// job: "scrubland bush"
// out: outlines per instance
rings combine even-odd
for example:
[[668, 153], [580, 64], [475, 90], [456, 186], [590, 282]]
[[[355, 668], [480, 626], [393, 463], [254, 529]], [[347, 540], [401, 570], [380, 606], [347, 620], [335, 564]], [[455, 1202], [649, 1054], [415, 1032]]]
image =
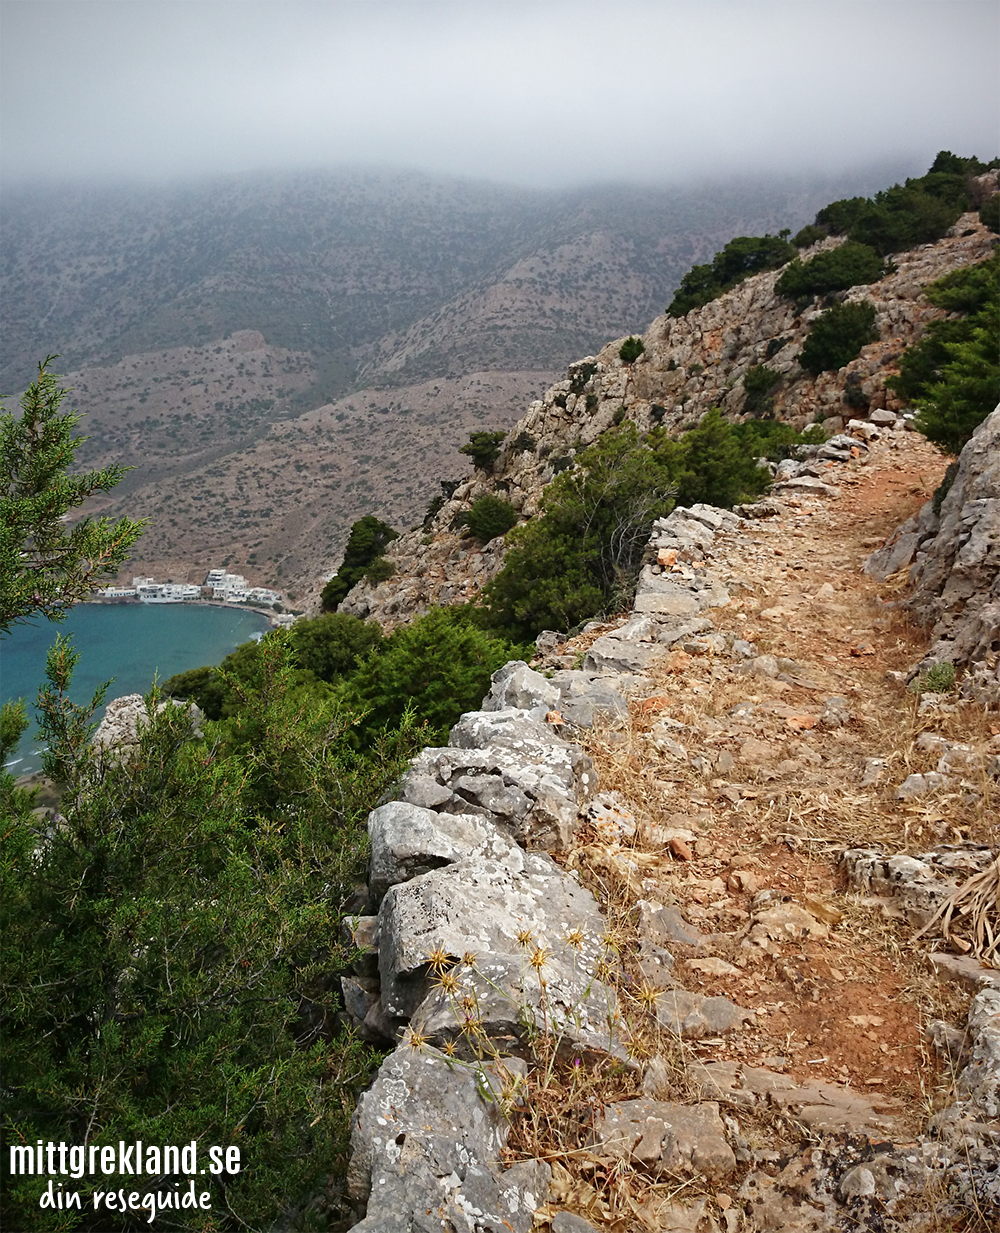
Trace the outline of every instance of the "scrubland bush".
[[775, 284], [777, 293], [792, 299], [808, 295], [819, 295], [877, 281], [884, 274], [884, 262], [874, 250], [866, 245], [849, 240], [836, 248], [823, 251], [804, 263], [797, 258], [790, 263]]
[[517, 523], [517, 514], [510, 502], [491, 494], [485, 494], [476, 499], [466, 516], [466, 525], [471, 534], [484, 544], [497, 537], [505, 534]]
[[504, 432], [477, 431], [470, 434], [469, 442], [459, 448], [459, 452], [471, 458], [476, 468], [489, 472], [499, 456], [502, 444], [506, 436]]
[[624, 363], [631, 364], [635, 362], [645, 351], [645, 347], [642, 339], [636, 336], [630, 336], [621, 345], [619, 349], [619, 356]]
[[333, 612], [347, 595], [350, 590], [362, 577], [375, 559], [381, 556], [385, 548], [398, 534], [394, 529], [373, 515], [368, 515], [355, 522], [351, 529], [341, 566], [325, 586], [321, 594], [321, 605], [324, 611]]
[[1000, 233], [1000, 193], [995, 193], [986, 200], [980, 208], [978, 215], [981, 223], [996, 233]]
[[835, 305], [818, 318], [812, 327], [799, 356], [799, 364], [814, 375], [827, 370], [838, 370], [857, 357], [862, 347], [878, 338], [875, 326], [875, 307], [869, 300]]

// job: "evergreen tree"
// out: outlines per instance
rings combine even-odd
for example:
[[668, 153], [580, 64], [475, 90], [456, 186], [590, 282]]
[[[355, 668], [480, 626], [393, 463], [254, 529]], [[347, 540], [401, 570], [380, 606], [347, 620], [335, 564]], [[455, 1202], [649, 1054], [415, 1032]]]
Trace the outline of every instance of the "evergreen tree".
[[333, 612], [376, 559], [380, 557], [390, 542], [398, 537], [398, 533], [386, 523], [372, 515], [367, 515], [354, 523], [349, 536], [342, 563], [336, 574], [325, 585], [321, 594], [321, 605], [324, 611]]
[[69, 474], [77, 451], [86, 438], [73, 434], [82, 417], [76, 413], [59, 413], [68, 392], [48, 370], [54, 355], [39, 364], [38, 376], [22, 397], [19, 418], [5, 411], [0, 416], [0, 633], [37, 614], [59, 621], [76, 602], [87, 597], [98, 584], [115, 578], [145, 526], [143, 521], [83, 518], [69, 526], [66, 517], [94, 493], [109, 491], [119, 483], [127, 468], [114, 466], [79, 474]]
[[[211, 1196], [211, 1210], [157, 1215], [163, 1227], [213, 1231], [269, 1228], [281, 1217], [302, 1229], [329, 1227], [331, 1216], [307, 1210], [345, 1158], [351, 1108], [374, 1063], [370, 1052], [339, 1030], [335, 980], [347, 957], [339, 943], [341, 914], [365, 865], [364, 817], [402, 768], [414, 745], [405, 731], [365, 754], [351, 748], [349, 719], [327, 703], [297, 704], [290, 696], [287, 638], [266, 639], [252, 680], [233, 682], [241, 696], [241, 715], [195, 740], [184, 708], [158, 710], [152, 693], [136, 745], [102, 750], [89, 743], [93, 709], [76, 707], [66, 698], [75, 657], [61, 639], [48, 659], [48, 684], [40, 699], [47, 770], [62, 788], [60, 823], [43, 833], [30, 815], [6, 819], [0, 850], [4, 1001], [4, 1160], [10, 1146], [43, 1140], [76, 1144], [197, 1144], [202, 1164], [212, 1143], [240, 1148], [240, 1173], [195, 1179]], [[94, 1212], [90, 1189], [171, 1190], [176, 1176], [87, 1176], [73, 1186], [85, 1196], [81, 1213], [39, 1210], [39, 1179], [4, 1172], [4, 1227], [104, 1232], [137, 1228], [129, 1218]]]
[[1000, 402], [1000, 372], [997, 331], [975, 326], [967, 339], [945, 343], [946, 362], [941, 366], [937, 380], [927, 386], [925, 396], [918, 401], [917, 427], [933, 442], [949, 452], [957, 455], [972, 435], [976, 428]]

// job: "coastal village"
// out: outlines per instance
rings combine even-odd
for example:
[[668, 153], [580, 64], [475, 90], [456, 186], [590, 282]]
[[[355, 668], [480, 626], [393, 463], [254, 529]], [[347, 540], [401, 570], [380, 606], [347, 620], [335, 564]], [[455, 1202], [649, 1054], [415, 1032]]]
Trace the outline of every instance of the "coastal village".
[[113, 584], [95, 591], [95, 597], [110, 600], [136, 600], [146, 603], [175, 603], [195, 601], [211, 601], [261, 606], [272, 609], [271, 619], [274, 624], [291, 624], [295, 618], [293, 614], [279, 611], [285, 599], [281, 592], [263, 587], [251, 587], [245, 576], [226, 572], [225, 568], [213, 568], [208, 571], [203, 584], [160, 582], [151, 577], [134, 576], [131, 586]]

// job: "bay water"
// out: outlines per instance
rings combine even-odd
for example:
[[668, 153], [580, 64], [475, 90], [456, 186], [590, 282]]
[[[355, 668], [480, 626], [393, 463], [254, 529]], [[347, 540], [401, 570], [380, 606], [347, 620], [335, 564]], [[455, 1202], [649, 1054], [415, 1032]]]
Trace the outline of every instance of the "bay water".
[[100, 684], [112, 679], [105, 701], [131, 693], [147, 693], [155, 676], [162, 682], [174, 674], [204, 665], [216, 665], [238, 645], [267, 632], [267, 618], [249, 610], [205, 604], [131, 604], [79, 604], [70, 611], [65, 621], [57, 623], [41, 619], [15, 628], [0, 638], [0, 702], [22, 698], [27, 702], [30, 727], [6, 765], [18, 777], [41, 768], [41, 753], [34, 720], [34, 702], [45, 675], [46, 654], [59, 633], [70, 637], [80, 657], [69, 696], [77, 704], [87, 704]]

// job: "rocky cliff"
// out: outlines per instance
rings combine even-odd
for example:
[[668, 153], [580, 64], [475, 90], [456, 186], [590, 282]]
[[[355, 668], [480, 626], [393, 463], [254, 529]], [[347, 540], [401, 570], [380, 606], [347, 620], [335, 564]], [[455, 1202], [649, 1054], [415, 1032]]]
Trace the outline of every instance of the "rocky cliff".
[[[813, 321], [824, 309], [818, 299], [803, 310], [774, 291], [780, 270], [751, 277], [718, 299], [677, 319], [665, 315], [655, 319], [643, 336], [645, 351], [634, 364], [624, 364], [618, 354], [621, 339], [569, 367], [566, 379], [550, 387], [511, 430], [490, 476], [478, 471], [458, 489], [425, 528], [416, 528], [399, 537], [386, 554], [397, 572], [389, 581], [374, 585], [362, 581], [350, 594], [340, 610], [376, 619], [389, 629], [436, 605], [470, 600], [502, 565], [503, 543], [499, 539], [482, 547], [452, 529], [454, 521], [485, 491], [503, 495], [525, 519], [537, 514], [543, 488], [567, 462], [625, 415], [643, 432], [658, 423], [677, 430], [694, 423], [713, 405], [735, 419], [741, 417], [745, 400], [742, 379], [753, 365], [765, 363], [783, 377], [774, 394], [776, 415], [800, 428], [819, 419], [830, 432], [841, 433], [855, 417], [857, 435], [866, 436], [870, 426], [893, 421], [904, 407], [885, 386], [901, 354], [942, 311], [929, 304], [923, 288], [952, 270], [988, 258], [997, 238], [972, 214], [965, 214], [943, 240], [894, 256], [892, 271], [874, 285], [854, 287], [839, 298], [874, 302], [878, 337], [842, 370], [813, 377], [798, 365], [797, 356]], [[805, 259], [839, 242], [832, 237], [803, 252]]]
[[970, 669], [962, 687], [965, 695], [1000, 708], [1000, 406], [982, 423], [962, 451], [951, 486], [941, 501], [932, 500], [896, 529], [887, 544], [867, 559], [864, 570], [881, 581], [908, 567], [913, 590], [905, 602], [921, 625], [931, 628], [931, 647], [913, 674], [943, 662]]

